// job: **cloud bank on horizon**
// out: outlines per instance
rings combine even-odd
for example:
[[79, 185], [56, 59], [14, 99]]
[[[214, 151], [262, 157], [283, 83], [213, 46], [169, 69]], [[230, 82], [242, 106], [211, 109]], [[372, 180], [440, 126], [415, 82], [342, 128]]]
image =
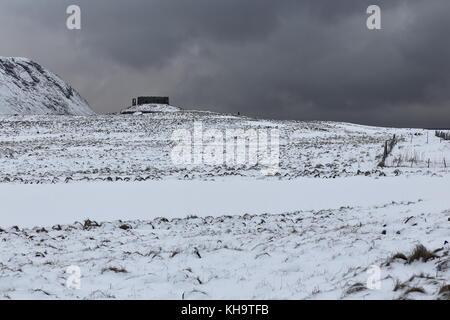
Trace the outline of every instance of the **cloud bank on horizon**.
[[[174, 104], [190, 108], [200, 108], [224, 112], [233, 112], [262, 117], [307, 120], [313, 119], [346, 121], [385, 125], [437, 127], [449, 127], [450, 105], [450, 42], [446, 39], [450, 26], [448, 0], [341, 1], [287, 0], [278, 1], [264, 0], [178, 0], [95, 0], [44, 0], [38, 1], [16, 0], [0, 0], [0, 56], [25, 56], [36, 60], [68, 81], [86, 97], [95, 111], [101, 113], [117, 111], [130, 104], [131, 96], [150, 94], [169, 95]], [[66, 7], [71, 4], [80, 5], [82, 12], [82, 29], [75, 31], [66, 29]], [[382, 8], [382, 30], [368, 30], [366, 26], [366, 9], [373, 3]]]

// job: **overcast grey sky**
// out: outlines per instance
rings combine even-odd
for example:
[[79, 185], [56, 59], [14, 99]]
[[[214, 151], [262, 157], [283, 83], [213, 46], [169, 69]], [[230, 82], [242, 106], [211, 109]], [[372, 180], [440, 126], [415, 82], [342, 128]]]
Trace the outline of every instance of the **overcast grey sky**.
[[[381, 125], [435, 127], [450, 127], [450, 0], [391, 0], [387, 1], [361, 0], [125, 0], [0, 0], [0, 55], [30, 57], [55, 72], [75, 87], [98, 113], [114, 112], [129, 105], [132, 97], [139, 95], [170, 95], [173, 104], [183, 107], [244, 114], [266, 118], [338, 120]], [[82, 11], [82, 30], [72, 32], [66, 28], [66, 9], [69, 4], [78, 4]], [[382, 30], [371, 31], [366, 28], [366, 9], [371, 4], [378, 4], [382, 10]]]

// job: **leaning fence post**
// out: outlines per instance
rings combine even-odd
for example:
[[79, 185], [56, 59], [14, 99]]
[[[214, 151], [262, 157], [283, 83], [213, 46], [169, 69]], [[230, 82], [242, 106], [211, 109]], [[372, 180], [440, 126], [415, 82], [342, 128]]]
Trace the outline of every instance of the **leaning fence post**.
[[385, 141], [384, 150], [384, 154], [383, 158], [385, 159], [387, 157], [388, 151], [388, 141]]

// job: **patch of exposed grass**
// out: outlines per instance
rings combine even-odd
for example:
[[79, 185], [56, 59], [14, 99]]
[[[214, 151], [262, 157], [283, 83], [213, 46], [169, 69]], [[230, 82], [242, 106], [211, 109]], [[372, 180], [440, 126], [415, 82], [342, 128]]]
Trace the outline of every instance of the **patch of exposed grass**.
[[405, 254], [401, 253], [398, 252], [391, 256], [386, 263], [387, 267], [388, 266], [393, 262], [396, 260], [400, 259], [406, 261], [408, 260], [408, 258]]
[[394, 292], [396, 291], [405, 289], [407, 286], [406, 284], [401, 282], [398, 280], [397, 280], [393, 290]]
[[439, 294], [441, 294], [445, 293], [450, 294], [450, 284], [448, 284], [442, 287], [441, 288], [439, 291]]
[[411, 279], [407, 280], [410, 282], [417, 278], [422, 279], [433, 280], [437, 279], [433, 276], [422, 273], [419, 274], [415, 274], [409, 278]]
[[103, 268], [101, 273], [103, 274], [104, 272], [111, 271], [117, 273], [127, 273], [129, 272], [125, 269], [121, 267], [117, 267], [111, 266], [112, 267]]
[[450, 299], [450, 284], [448, 284], [443, 286], [442, 286], [439, 291], [439, 295], [444, 295], [448, 298], [446, 299]]
[[181, 253], [179, 250], [174, 250], [170, 256], [172, 258]]
[[127, 230], [132, 229], [131, 225], [127, 224], [123, 224], [119, 226], [119, 228], [126, 231]]
[[406, 264], [410, 264], [416, 261], [428, 262], [428, 261], [439, 257], [436, 255], [436, 251], [434, 252], [429, 251], [426, 247], [419, 243], [409, 255], [406, 255], [402, 253], [398, 252], [396, 253], [387, 260], [386, 265], [388, 266], [393, 262], [396, 260], [404, 260]]
[[450, 269], [450, 258], [449, 258], [447, 259], [446, 259], [440, 262], [439, 263], [437, 266], [437, 271], [443, 272]]
[[407, 289], [404, 294], [404, 295], [408, 295], [408, 294], [416, 292], [419, 293], [426, 294], [426, 291], [421, 287], [412, 287], [408, 289]]
[[88, 219], [84, 221], [83, 228], [85, 230], [90, 230], [91, 228], [100, 227], [101, 225], [95, 221], [92, 221]]
[[437, 255], [431, 252], [424, 246], [420, 244], [419, 244], [408, 257], [407, 262], [409, 264], [415, 261], [421, 261], [426, 262], [435, 258], [437, 258]]
[[346, 290], [346, 294], [349, 295], [366, 290], [368, 288], [362, 283], [356, 283], [352, 285]]

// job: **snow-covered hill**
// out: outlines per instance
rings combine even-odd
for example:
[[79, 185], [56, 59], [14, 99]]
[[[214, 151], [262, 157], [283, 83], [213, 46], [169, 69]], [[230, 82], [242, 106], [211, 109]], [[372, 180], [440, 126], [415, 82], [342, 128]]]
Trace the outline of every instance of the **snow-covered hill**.
[[[90, 181], [135, 181], [168, 179], [195, 180], [212, 180], [224, 178], [256, 178], [289, 180], [301, 177], [333, 178], [359, 175], [376, 177], [404, 175], [447, 175], [450, 171], [450, 145], [448, 141], [440, 141], [431, 130], [372, 127], [346, 123], [261, 120], [230, 115], [191, 111], [158, 112], [139, 115], [101, 115], [93, 117], [55, 116], [0, 116], [0, 183], [56, 183]], [[263, 176], [262, 164], [252, 165], [248, 163], [207, 163], [175, 164], [171, 156], [177, 142], [172, 139], [176, 130], [185, 130], [193, 135], [196, 123], [202, 125], [204, 131], [214, 129], [225, 135], [228, 130], [260, 130], [267, 132], [272, 129], [279, 129], [279, 169], [276, 176]], [[418, 162], [410, 163], [407, 159], [400, 164], [395, 159], [410, 149], [420, 154], [422, 159], [437, 158], [436, 163]], [[396, 134], [398, 142], [387, 159], [385, 167], [379, 167], [384, 143]], [[430, 147], [437, 148], [431, 155]]]
[[145, 113], [166, 112], [177, 112], [182, 110], [181, 108], [174, 106], [163, 104], [142, 104], [144, 105], [140, 105], [132, 106], [120, 112], [123, 114]]
[[31, 60], [24, 58], [16, 58], [0, 57], [0, 114], [13, 115], [17, 114], [24, 115], [41, 115], [45, 114], [60, 115], [90, 115], [94, 114], [87, 103], [74, 89], [55, 74], [47, 70], [37, 63]]

